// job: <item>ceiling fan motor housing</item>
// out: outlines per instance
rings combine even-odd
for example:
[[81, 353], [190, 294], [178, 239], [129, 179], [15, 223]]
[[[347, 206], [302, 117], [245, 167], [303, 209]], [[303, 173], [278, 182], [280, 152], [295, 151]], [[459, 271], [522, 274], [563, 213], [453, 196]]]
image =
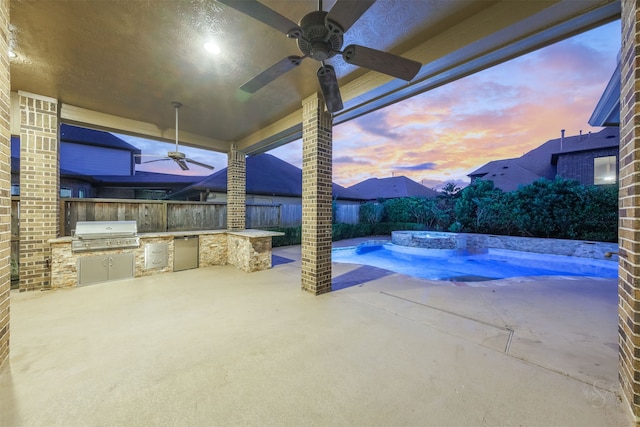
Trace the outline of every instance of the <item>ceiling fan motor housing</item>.
[[306, 15], [300, 20], [299, 25], [303, 32], [302, 37], [296, 39], [299, 48], [304, 55], [319, 61], [324, 61], [334, 56], [339, 53], [343, 43], [343, 37], [341, 28], [336, 23], [326, 20], [327, 12], [323, 11], [314, 11]]

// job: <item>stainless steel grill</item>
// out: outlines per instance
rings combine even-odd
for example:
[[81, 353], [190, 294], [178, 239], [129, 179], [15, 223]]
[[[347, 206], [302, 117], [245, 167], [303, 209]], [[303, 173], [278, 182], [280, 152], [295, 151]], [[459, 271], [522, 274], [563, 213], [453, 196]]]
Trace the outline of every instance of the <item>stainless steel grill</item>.
[[110, 249], [132, 248], [140, 246], [140, 240], [137, 236], [137, 225], [136, 221], [78, 221], [76, 225], [72, 247], [72, 252], [90, 251]]

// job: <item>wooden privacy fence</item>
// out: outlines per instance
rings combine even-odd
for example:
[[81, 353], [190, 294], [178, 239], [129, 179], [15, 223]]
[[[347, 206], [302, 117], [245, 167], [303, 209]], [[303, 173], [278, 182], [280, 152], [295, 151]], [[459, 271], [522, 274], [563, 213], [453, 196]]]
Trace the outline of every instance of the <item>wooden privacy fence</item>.
[[[77, 221], [107, 221], [136, 220], [139, 233], [155, 232], [226, 229], [227, 207], [225, 203], [119, 199], [62, 199], [60, 210], [60, 233], [63, 237], [72, 235]], [[252, 205], [247, 204], [246, 209], [246, 228], [299, 227], [302, 222], [302, 206], [298, 204]], [[358, 223], [359, 205], [338, 205], [336, 210], [337, 222]]]
[[226, 228], [226, 204], [201, 202], [164, 201], [120, 199], [65, 199], [61, 201], [60, 214], [60, 235], [72, 236], [77, 221], [136, 221], [139, 233], [172, 231], [205, 230], [222, 229]]
[[[60, 236], [72, 236], [77, 221], [108, 221], [133, 220], [137, 222], [139, 233], [153, 232], [226, 229], [227, 206], [223, 203], [118, 199], [82, 199], [62, 199], [60, 203]], [[302, 206], [298, 204], [281, 204], [277, 205], [246, 205], [246, 228], [292, 227], [300, 226], [302, 221]], [[19, 239], [19, 197], [12, 197], [11, 226], [12, 256], [18, 253]], [[336, 211], [337, 222], [358, 223], [359, 205], [338, 205]]]

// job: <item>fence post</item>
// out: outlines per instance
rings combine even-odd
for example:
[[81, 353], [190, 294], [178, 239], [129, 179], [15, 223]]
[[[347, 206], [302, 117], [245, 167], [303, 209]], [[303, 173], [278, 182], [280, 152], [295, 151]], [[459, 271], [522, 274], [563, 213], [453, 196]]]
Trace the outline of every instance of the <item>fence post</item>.
[[59, 235], [58, 237], [62, 236], [66, 236], [66, 202], [63, 198], [60, 201], [60, 207], [59, 212], [60, 210], [59, 219]]
[[165, 202], [163, 202], [162, 216], [163, 216], [161, 221], [164, 225], [164, 230], [165, 232], [169, 230], [168, 217], [168, 204], [165, 200]]

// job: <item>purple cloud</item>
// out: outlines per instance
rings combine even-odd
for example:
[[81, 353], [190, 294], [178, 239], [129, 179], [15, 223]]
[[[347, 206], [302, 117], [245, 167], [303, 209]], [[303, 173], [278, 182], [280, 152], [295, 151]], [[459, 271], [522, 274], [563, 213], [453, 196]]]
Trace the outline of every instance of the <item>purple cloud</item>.
[[355, 164], [362, 165], [371, 165], [371, 161], [362, 160], [358, 160], [353, 157], [349, 156], [341, 156], [333, 159], [333, 163]]
[[433, 170], [435, 169], [437, 165], [435, 163], [431, 162], [425, 162], [420, 164], [411, 166], [399, 166], [395, 168], [401, 170], [418, 171], [429, 170]]

